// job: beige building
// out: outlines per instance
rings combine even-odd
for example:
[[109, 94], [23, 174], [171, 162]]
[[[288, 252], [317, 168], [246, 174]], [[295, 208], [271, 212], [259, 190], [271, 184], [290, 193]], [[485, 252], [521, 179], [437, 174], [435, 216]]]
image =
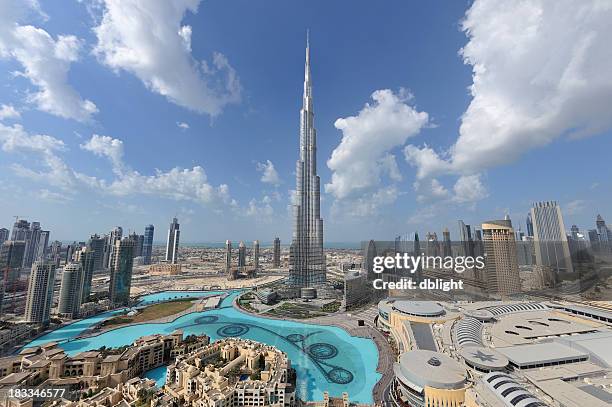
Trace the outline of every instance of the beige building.
[[484, 247], [486, 255], [485, 268], [487, 287], [489, 294], [498, 294], [502, 296], [517, 293], [521, 291], [521, 285], [519, 273], [517, 252], [514, 232], [510, 220], [495, 220], [482, 223], [482, 228]]
[[227, 338], [216, 342], [192, 353], [177, 357], [175, 364], [168, 367], [164, 392], [183, 406], [233, 407], [242, 406], [291, 406], [295, 404], [295, 373], [291, 367], [291, 363], [286, 354], [273, 347], [249, 340]]

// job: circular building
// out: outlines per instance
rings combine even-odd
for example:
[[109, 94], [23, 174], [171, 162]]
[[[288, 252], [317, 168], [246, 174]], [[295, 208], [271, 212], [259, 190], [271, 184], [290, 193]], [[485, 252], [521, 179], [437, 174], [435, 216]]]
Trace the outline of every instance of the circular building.
[[434, 405], [454, 407], [458, 407], [464, 402], [468, 376], [465, 368], [458, 362], [446, 355], [436, 352], [425, 350], [417, 350], [404, 353], [400, 356], [399, 361], [394, 364], [395, 381], [391, 395], [398, 401], [411, 406], [423, 406]]
[[493, 313], [486, 309], [479, 309], [475, 310], [471, 310], [465, 311], [465, 315], [469, 317], [471, 317], [483, 322], [488, 322], [492, 321], [495, 317]]
[[469, 346], [461, 349], [460, 354], [468, 366], [482, 373], [489, 373], [495, 371], [500, 371], [505, 370], [509, 363], [509, 360], [502, 354], [492, 349], [480, 346]]
[[421, 317], [439, 317], [445, 314], [444, 308], [437, 303], [432, 301], [414, 301], [398, 300], [391, 304], [392, 310], [400, 313], [406, 315]]

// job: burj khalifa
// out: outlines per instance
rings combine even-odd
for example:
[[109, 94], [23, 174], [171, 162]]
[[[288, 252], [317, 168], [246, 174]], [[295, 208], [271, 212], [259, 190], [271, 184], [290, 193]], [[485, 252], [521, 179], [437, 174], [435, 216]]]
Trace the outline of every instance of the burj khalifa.
[[289, 284], [296, 287], [315, 287], [322, 284], [326, 281], [326, 272], [325, 257], [323, 251], [323, 221], [320, 214], [320, 179], [317, 173], [316, 148], [316, 131], [314, 127], [314, 119], [311, 78], [309, 41], [307, 37], [303, 99], [303, 104], [300, 114], [300, 155], [296, 165], [296, 192], [294, 197], [293, 214], [294, 218], [292, 243], [290, 249]]

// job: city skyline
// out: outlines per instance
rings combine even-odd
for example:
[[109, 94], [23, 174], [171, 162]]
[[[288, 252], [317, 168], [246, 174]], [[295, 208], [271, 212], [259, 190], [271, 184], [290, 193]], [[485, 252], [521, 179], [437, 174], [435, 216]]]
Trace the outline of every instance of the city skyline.
[[[595, 214], [612, 219], [609, 207], [611, 170], [606, 164], [610, 143], [610, 115], [596, 107], [610, 104], [609, 79], [602, 75], [607, 66], [578, 65], [573, 73], [595, 84], [571, 92], [560, 75], [578, 62], [574, 50], [585, 36], [584, 25], [599, 35], [585, 52], [606, 55], [600, 48], [606, 33], [603, 15], [577, 25], [568, 36], [552, 35], [551, 44], [523, 38], [531, 56], [553, 48], [560, 55], [545, 72], [511, 64], [505, 71], [488, 55], [497, 49], [482, 36], [488, 18], [497, 17], [508, 30], [521, 29], [505, 25], [510, 9], [490, 10], [483, 2], [453, 3], [436, 13], [423, 4], [398, 5], [381, 11], [361, 2], [351, 8], [351, 21], [336, 25], [347, 4], [308, 3], [291, 12], [280, 1], [257, 7], [241, 3], [254, 17], [237, 28], [226, 6], [192, 1], [166, 13], [150, 14], [179, 46], [175, 59], [202, 92], [191, 100], [192, 92], [181, 93], [159, 58], [148, 71], [119, 56], [117, 50], [142, 51], [141, 44], [148, 43], [158, 56], [169, 57], [147, 32], [127, 33], [117, 23], [125, 10], [102, 2], [97, 8], [79, 2], [62, 7], [48, 2], [35, 9], [7, 1], [1, 21], [11, 28], [0, 34], [2, 85], [7, 91], [0, 97], [1, 226], [10, 229], [15, 216], [42, 223], [52, 233], [51, 240], [85, 240], [92, 233], [104, 233], [116, 225], [141, 233], [145, 225], [154, 224], [163, 231], [174, 214], [181, 220], [183, 242], [272, 240], [276, 236], [289, 243], [291, 234], [290, 196], [293, 189], [296, 113], [299, 109], [303, 36], [310, 27], [316, 81], [318, 142], [322, 218], [326, 219], [326, 242], [378, 239], [414, 231], [439, 231], [448, 226], [454, 236], [457, 218], [471, 224], [508, 215], [521, 222], [534, 201], [558, 200], [567, 227], [575, 223], [583, 230], [591, 229]], [[478, 126], [488, 127], [491, 112], [480, 109], [497, 96], [502, 110], [510, 101], [518, 107], [491, 145], [466, 157], [466, 141], [479, 138]], [[26, 35], [58, 51], [53, 55], [41, 51], [40, 58], [66, 74], [46, 78], [25, 54], [34, 52], [23, 39]], [[555, 34], [568, 18], [567, 8], [539, 4], [542, 17], [538, 30]], [[480, 76], [487, 89], [472, 86], [475, 66], [480, 64], [501, 75], [502, 83]], [[540, 101], [558, 98], [566, 104], [547, 107], [551, 117], [536, 109]], [[542, 119], [541, 139], [526, 129], [531, 120]], [[367, 22], [373, 17], [403, 24], [386, 24], [382, 31]], [[523, 86], [535, 77], [544, 83], [530, 90]], [[594, 101], [583, 109], [574, 108], [582, 98]], [[254, 51], [243, 39], [254, 38], [259, 46]], [[553, 113], [574, 109], [575, 114], [562, 117]], [[323, 6], [329, 18], [314, 18]], [[504, 88], [504, 83], [515, 83], [517, 92]], [[507, 142], [529, 136], [530, 143]], [[202, 71], [193, 66], [207, 60]], [[524, 122], [523, 133], [516, 123]]]

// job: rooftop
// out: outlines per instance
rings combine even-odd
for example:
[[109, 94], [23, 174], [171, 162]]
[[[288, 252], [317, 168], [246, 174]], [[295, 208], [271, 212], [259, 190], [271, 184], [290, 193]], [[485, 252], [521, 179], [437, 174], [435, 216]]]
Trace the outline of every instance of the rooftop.
[[435, 317], [443, 315], [445, 313], [444, 308], [437, 303], [432, 301], [415, 301], [399, 300], [395, 300], [391, 305], [393, 310], [406, 314], [418, 316], [431, 317]]
[[574, 349], [556, 342], [541, 343], [515, 346], [496, 349], [502, 354], [507, 357], [509, 361], [518, 366], [523, 367], [564, 362], [569, 362], [574, 360], [588, 358], [589, 354], [580, 350]]
[[399, 363], [395, 363], [394, 368], [395, 375], [403, 382], [408, 382], [422, 388], [428, 386], [440, 389], [459, 389], [465, 386], [467, 378], [467, 373], [465, 368], [455, 360], [444, 354], [427, 350], [416, 350], [400, 354]]

